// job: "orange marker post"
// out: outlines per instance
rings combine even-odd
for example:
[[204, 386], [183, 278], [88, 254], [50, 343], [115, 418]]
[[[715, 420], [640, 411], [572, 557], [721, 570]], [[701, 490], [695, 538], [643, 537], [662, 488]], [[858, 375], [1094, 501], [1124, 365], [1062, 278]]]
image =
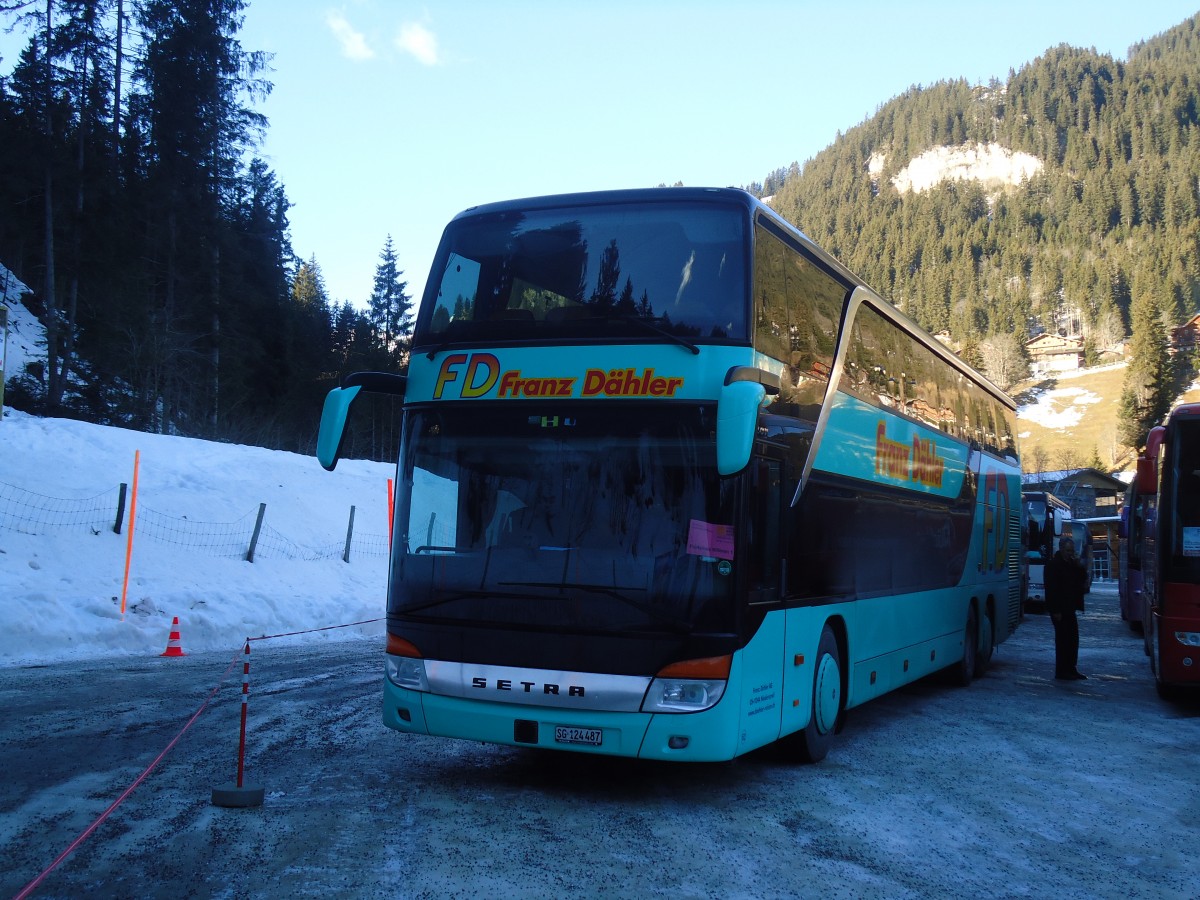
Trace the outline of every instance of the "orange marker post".
[[389, 550], [391, 549], [394, 514], [394, 502], [393, 481], [390, 477], [387, 482], [388, 518], [388, 534]]
[[127, 550], [125, 562], [123, 583], [121, 599], [120, 612], [123, 620], [126, 609], [126, 602], [133, 542], [136, 505], [138, 492], [138, 474], [140, 458], [140, 450], [135, 450], [135, 457], [132, 484], [132, 495], [130, 505], [129, 522], [127, 538]]

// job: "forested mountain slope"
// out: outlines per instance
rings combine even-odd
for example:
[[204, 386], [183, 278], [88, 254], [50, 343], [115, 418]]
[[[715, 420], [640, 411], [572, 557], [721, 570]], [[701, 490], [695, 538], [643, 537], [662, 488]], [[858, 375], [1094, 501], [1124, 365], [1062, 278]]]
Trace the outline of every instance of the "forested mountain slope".
[[[759, 188], [773, 206], [932, 332], [948, 330], [955, 344], [987, 367], [975, 348], [1022, 340], [1042, 329], [1083, 336], [1090, 360], [1117, 346], [1143, 319], [1164, 329], [1152, 339], [1162, 344], [1169, 328], [1197, 311], [1200, 295], [1200, 18], [1193, 17], [1166, 33], [1132, 47], [1126, 61], [1066, 45], [1055, 47], [1001, 81], [981, 86], [955, 80], [914, 88], [882, 105], [874, 116], [841, 136], [811, 160], [771, 174]], [[1154, 403], [1133, 369], [1134, 406]], [[945, 165], [951, 151], [976, 158], [976, 167]], [[1177, 385], [1188, 373], [1164, 372]], [[929, 179], [931, 168], [944, 177]]]

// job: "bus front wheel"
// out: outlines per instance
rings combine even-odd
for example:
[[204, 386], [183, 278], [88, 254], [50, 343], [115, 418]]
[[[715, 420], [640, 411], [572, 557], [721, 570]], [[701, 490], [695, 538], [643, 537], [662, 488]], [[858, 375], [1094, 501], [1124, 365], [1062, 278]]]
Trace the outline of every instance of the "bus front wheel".
[[837, 640], [832, 627], [825, 625], [819, 643], [814, 672], [812, 696], [812, 711], [808, 725], [796, 735], [796, 747], [802, 762], [815, 763], [825, 758], [829, 750], [841, 711], [842, 699], [842, 683], [840, 653]]

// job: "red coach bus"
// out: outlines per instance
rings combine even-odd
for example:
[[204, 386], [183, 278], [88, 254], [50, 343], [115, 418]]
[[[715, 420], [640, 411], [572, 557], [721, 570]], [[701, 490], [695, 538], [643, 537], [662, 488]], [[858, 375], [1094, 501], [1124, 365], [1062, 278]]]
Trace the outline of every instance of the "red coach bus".
[[1200, 404], [1183, 404], [1171, 412], [1165, 423], [1150, 430], [1145, 455], [1138, 460], [1138, 492], [1155, 495], [1155, 514], [1143, 537], [1143, 570], [1145, 604], [1143, 629], [1146, 652], [1150, 659], [1160, 697], [1174, 697], [1187, 688], [1200, 687]]

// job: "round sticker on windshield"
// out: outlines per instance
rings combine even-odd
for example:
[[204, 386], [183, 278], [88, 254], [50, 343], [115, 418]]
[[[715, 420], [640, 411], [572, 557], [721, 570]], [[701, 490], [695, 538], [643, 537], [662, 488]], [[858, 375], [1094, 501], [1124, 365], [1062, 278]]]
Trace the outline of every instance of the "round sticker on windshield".
[[720, 560], [718, 564], [718, 572], [720, 575], [727, 576], [732, 572], [732, 563], [728, 560]]

